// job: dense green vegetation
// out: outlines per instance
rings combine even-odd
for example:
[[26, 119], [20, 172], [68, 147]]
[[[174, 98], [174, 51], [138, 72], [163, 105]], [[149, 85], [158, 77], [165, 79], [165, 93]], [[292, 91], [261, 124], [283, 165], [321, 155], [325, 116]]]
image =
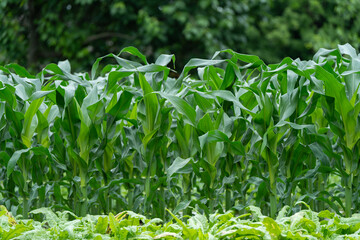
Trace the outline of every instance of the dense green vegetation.
[[[110, 54], [96, 60], [89, 73], [74, 73], [68, 60], [48, 65], [34, 76], [16, 63], [0, 66], [0, 205], [4, 205], [1, 235], [12, 230], [3, 221], [10, 216], [5, 207], [15, 216], [19, 214], [25, 219], [44, 210], [54, 218], [44, 207], [63, 211], [62, 220], [68, 211], [85, 218], [75, 220], [77, 224], [91, 228], [92, 224], [115, 224], [111, 229], [120, 229], [123, 223], [111, 223], [113, 215], [109, 215], [107, 220], [84, 216], [129, 211], [166, 221], [175, 217], [165, 209], [183, 217], [190, 215], [188, 226], [176, 219], [177, 225], [170, 230], [186, 239], [201, 239], [202, 234], [222, 234], [227, 227], [230, 238], [248, 231], [262, 238], [274, 234], [309, 234], [315, 237], [336, 234], [358, 234], [358, 214], [346, 220], [338, 216], [351, 217], [359, 208], [359, 175], [360, 133], [359, 129], [360, 95], [360, 56], [351, 45], [345, 44], [333, 49], [320, 49], [310, 61], [286, 58], [279, 63], [267, 65], [257, 56], [241, 54], [228, 50], [216, 52], [211, 59], [191, 58], [177, 78], [170, 77], [176, 56], [163, 54], [152, 64], [134, 47], [124, 48], [118, 55]], [[126, 231], [133, 231], [153, 237], [168, 231], [169, 223], [161, 226], [156, 225], [157, 220], [149, 220], [142, 228], [130, 227]], [[41, 229], [38, 222], [26, 221], [19, 225], [14, 224], [13, 229], [21, 228], [20, 232], [36, 228], [36, 234], [50, 234]], [[250, 219], [243, 222], [237, 215], [247, 213], [246, 207], [255, 212]], [[319, 214], [309, 211], [297, 213], [300, 209], [299, 201], [307, 204]], [[125, 53], [133, 55], [139, 61], [131, 61], [121, 57]], [[50, 231], [61, 232], [62, 226], [49, 225]], [[284, 218], [284, 211], [277, 213], [283, 208], [294, 217]], [[98, 68], [105, 59], [114, 62]], [[126, 226], [139, 224], [138, 220], [131, 220]], [[103, 230], [91, 233], [104, 234], [104, 226], [97, 226]], [[322, 211], [330, 208], [339, 215]], [[229, 221], [222, 229], [223, 219]], [[127, 212], [138, 219], [142, 216]], [[210, 231], [206, 226], [218, 226]], [[149, 234], [144, 227], [153, 228]], [[277, 228], [269, 231], [268, 225]], [[273, 220], [260, 214], [271, 216]]]
[[177, 57], [178, 70], [182, 68], [192, 56], [208, 58], [218, 49], [231, 48], [238, 52], [258, 55], [268, 63], [278, 62], [285, 57], [308, 59], [321, 47], [334, 48], [340, 43], [348, 42], [359, 50], [360, 44], [360, 22], [358, 16], [360, 5], [358, 0], [236, 0], [201, 0], [197, 1], [185, 0], [159, 0], [155, 1], [139, 0], [135, 1], [129, 0], [62, 0], [61, 2], [54, 0], [43, 1], [39, 0], [1, 0], [0, 5], [0, 65], [16, 62], [28, 68], [40, 69], [48, 63], [65, 59], [71, 59], [73, 69], [77, 71], [85, 71], [93, 64], [93, 59], [111, 52], [116, 52], [128, 45], [138, 47], [152, 62], [160, 53], [174, 53]]
[[[94, 216], [88, 215], [82, 218], [76, 217], [70, 212], [61, 212], [55, 213], [45, 207], [31, 212], [35, 215], [44, 215], [46, 219], [42, 222], [30, 220], [17, 220], [3, 207], [0, 212], [0, 237], [5, 240], [14, 238], [21, 240], [39, 239], [43, 240], [58, 239], [75, 240], [92, 239], [97, 240], [114, 239], [183, 239], [196, 240], [219, 239], [257, 239], [265, 240], [306, 239], [310, 240], [327, 239], [343, 239], [354, 240], [359, 239], [360, 229], [360, 215], [349, 218], [343, 218], [327, 210], [317, 213], [310, 210], [302, 210], [291, 216], [287, 216], [288, 207], [284, 207], [275, 220], [261, 214], [260, 208], [255, 207], [249, 207], [249, 213], [239, 216], [235, 216], [230, 212], [222, 214], [216, 213], [210, 215], [208, 219], [203, 215], [196, 213], [187, 220], [182, 220], [173, 215], [173, 220], [165, 224], [161, 219], [148, 219], [131, 211], [121, 212], [115, 216], [111, 213], [107, 216]], [[70, 216], [75, 220], [69, 220]]]

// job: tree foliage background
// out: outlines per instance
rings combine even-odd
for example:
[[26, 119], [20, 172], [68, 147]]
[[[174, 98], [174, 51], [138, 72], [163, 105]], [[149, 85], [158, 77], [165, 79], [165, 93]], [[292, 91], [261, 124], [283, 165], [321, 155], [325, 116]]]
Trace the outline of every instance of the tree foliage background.
[[310, 58], [319, 47], [332, 48], [339, 44], [348, 42], [356, 48], [360, 48], [360, 0], [231, 0], [160, 0], [156, 1], [138, 0], [64, 0], [60, 1], [52, 0], [45, 1], [35, 0], [0, 0], [0, 64], [15, 62], [32, 69], [37, 70], [48, 63], [66, 59], [70, 59], [75, 70], [87, 70], [96, 58], [111, 52], [116, 53], [126, 46], [135, 46], [152, 59], [156, 58], [160, 53], [174, 53], [177, 58], [177, 64], [180, 68], [192, 57], [210, 57], [216, 50], [231, 48], [238, 52], [260, 55], [266, 62], [276, 62], [287, 56], [295, 58]]

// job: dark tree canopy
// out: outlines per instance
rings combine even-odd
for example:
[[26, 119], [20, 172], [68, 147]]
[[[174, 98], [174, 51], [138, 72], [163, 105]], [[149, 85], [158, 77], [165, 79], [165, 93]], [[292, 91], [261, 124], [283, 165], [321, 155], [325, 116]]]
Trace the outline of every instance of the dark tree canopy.
[[268, 62], [275, 62], [286, 56], [308, 58], [320, 47], [331, 48], [343, 43], [348, 42], [358, 49], [360, 45], [360, 19], [358, 15], [360, 8], [359, 0], [246, 0], [242, 1], [232, 0], [201, 0], [197, 1], [187, 0], [160, 0], [156, 1], [138, 0], [74, 0], [50, 1], [30, 0], [1, 0], [0, 5], [0, 64], [15, 62], [37, 70], [48, 63], [70, 58], [75, 70], [87, 70], [96, 58], [111, 52], [118, 53], [124, 46], [134, 46], [140, 49], [144, 54], [153, 59], [161, 53], [176, 53], [179, 68], [192, 57], [209, 57], [217, 50], [229, 48], [239, 52], [258, 55]]

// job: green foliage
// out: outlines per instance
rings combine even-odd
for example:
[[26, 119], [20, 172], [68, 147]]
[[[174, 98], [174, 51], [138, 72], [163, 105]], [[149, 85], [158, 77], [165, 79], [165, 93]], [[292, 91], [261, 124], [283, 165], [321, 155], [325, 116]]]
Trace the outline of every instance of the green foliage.
[[[266, 239], [270, 240], [283, 239], [358, 239], [360, 230], [360, 218], [357, 214], [351, 218], [343, 218], [326, 210], [319, 213], [308, 210], [302, 210], [291, 216], [285, 214], [274, 219], [258, 214], [261, 210], [251, 206], [247, 215], [236, 216], [231, 212], [211, 214], [208, 219], [203, 215], [196, 213], [187, 220], [182, 220], [171, 213], [173, 220], [166, 223], [159, 219], [148, 219], [144, 216], [136, 214], [130, 211], [122, 212], [115, 216], [111, 213], [107, 216], [95, 216], [77, 217], [65, 212], [59, 212], [55, 213], [45, 207], [31, 212], [34, 216], [41, 215], [45, 217], [42, 222], [30, 220], [15, 220], [4, 207], [0, 213], [0, 235], [1, 239], [38, 239], [93, 239], [97, 240], [106, 239], [190, 239]], [[281, 211], [286, 211], [286, 207]]]
[[[286, 58], [279, 63], [267, 65], [257, 56], [241, 54], [228, 50], [216, 52], [211, 60], [194, 58], [187, 63], [178, 78], [171, 77], [169, 67], [176, 60], [173, 55], [162, 55], [153, 63], [149, 63], [146, 57], [133, 47], [124, 48], [121, 55], [109, 54], [97, 59], [89, 73], [73, 73], [69, 60], [47, 65], [35, 77], [15, 63], [0, 67], [0, 202], [15, 215], [21, 214], [25, 219], [32, 210], [50, 206], [57, 210], [70, 211], [81, 217], [91, 214], [107, 214], [114, 212], [131, 211], [165, 220], [171, 217], [165, 208], [185, 216], [198, 212], [208, 217], [216, 211], [220, 213], [232, 210], [241, 215], [247, 206], [256, 206], [257, 215], [266, 214], [275, 219], [279, 209], [289, 205], [293, 214], [299, 210], [298, 200], [319, 212], [329, 207], [339, 215], [351, 216], [360, 206], [358, 191], [360, 144], [359, 128], [360, 96], [359, 87], [360, 57], [352, 45], [346, 44], [333, 49], [320, 49], [311, 61]], [[128, 60], [122, 57], [126, 51], [139, 61]], [[268, 218], [265, 228], [278, 228]], [[306, 228], [314, 230], [313, 224], [305, 222]], [[101, 61], [114, 61], [100, 68]], [[109, 224], [116, 225], [110, 214]], [[194, 230], [186, 230], [191, 236]]]
[[121, 0], [101, 1], [97, 0], [57, 1], [22, 0], [24, 1], [2, 0], [0, 6], [0, 64], [16, 62], [26, 66], [38, 69], [47, 63], [64, 59], [72, 59], [73, 66], [76, 71], [88, 69], [94, 58], [110, 52], [118, 53], [121, 48], [130, 45], [136, 46], [153, 61], [160, 53], [168, 52], [175, 53], [177, 57], [177, 63], [181, 68], [193, 55], [208, 58], [218, 49], [230, 48], [240, 52], [258, 55], [267, 62], [277, 62], [287, 56], [295, 58], [309, 59], [321, 47], [334, 48], [339, 44], [349, 42], [356, 48], [360, 48], [359, 41], [360, 24], [357, 14], [360, 10], [357, 0], [303, 0], [267, 0], [243, 1], [229, 0], [225, 1], [211, 0], [192, 1], [188, 0], [160, 1], [141, 1]]

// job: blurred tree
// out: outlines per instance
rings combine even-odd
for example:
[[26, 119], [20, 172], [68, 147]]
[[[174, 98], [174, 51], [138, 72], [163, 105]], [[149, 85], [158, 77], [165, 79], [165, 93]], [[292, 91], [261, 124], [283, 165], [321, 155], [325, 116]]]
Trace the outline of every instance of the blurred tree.
[[332, 48], [341, 43], [349, 42], [358, 49], [360, 45], [360, 19], [358, 15], [360, 8], [359, 0], [236, 0], [160, 0], [156, 1], [138, 0], [64, 0], [60, 1], [50, 0], [46, 1], [34, 0], [0, 0], [0, 64], [16, 62], [28, 67], [39, 68], [47, 63], [69, 58], [75, 70], [88, 70], [95, 58], [111, 52], [116, 53], [125, 46], [135, 46], [152, 59], [161, 53], [176, 53], [178, 67], [183, 65], [192, 57], [210, 57], [216, 50], [231, 48], [239, 52], [258, 55], [268, 62], [275, 62], [286, 56], [308, 58], [320, 47]]
[[[290, 56], [294, 58], [299, 57], [303, 59], [311, 59], [312, 55], [320, 48], [334, 48], [339, 44], [343, 44], [348, 42], [359, 49], [360, 45], [360, 18], [358, 14], [360, 11], [360, 0], [271, 0], [265, 1], [267, 6], [266, 11], [262, 11], [263, 17], [260, 21], [253, 22], [252, 28], [255, 28], [245, 33], [251, 39], [249, 47], [250, 51], [261, 56], [267, 61], [275, 62], [286, 56]], [[256, 41], [256, 38], [261, 40]]]

